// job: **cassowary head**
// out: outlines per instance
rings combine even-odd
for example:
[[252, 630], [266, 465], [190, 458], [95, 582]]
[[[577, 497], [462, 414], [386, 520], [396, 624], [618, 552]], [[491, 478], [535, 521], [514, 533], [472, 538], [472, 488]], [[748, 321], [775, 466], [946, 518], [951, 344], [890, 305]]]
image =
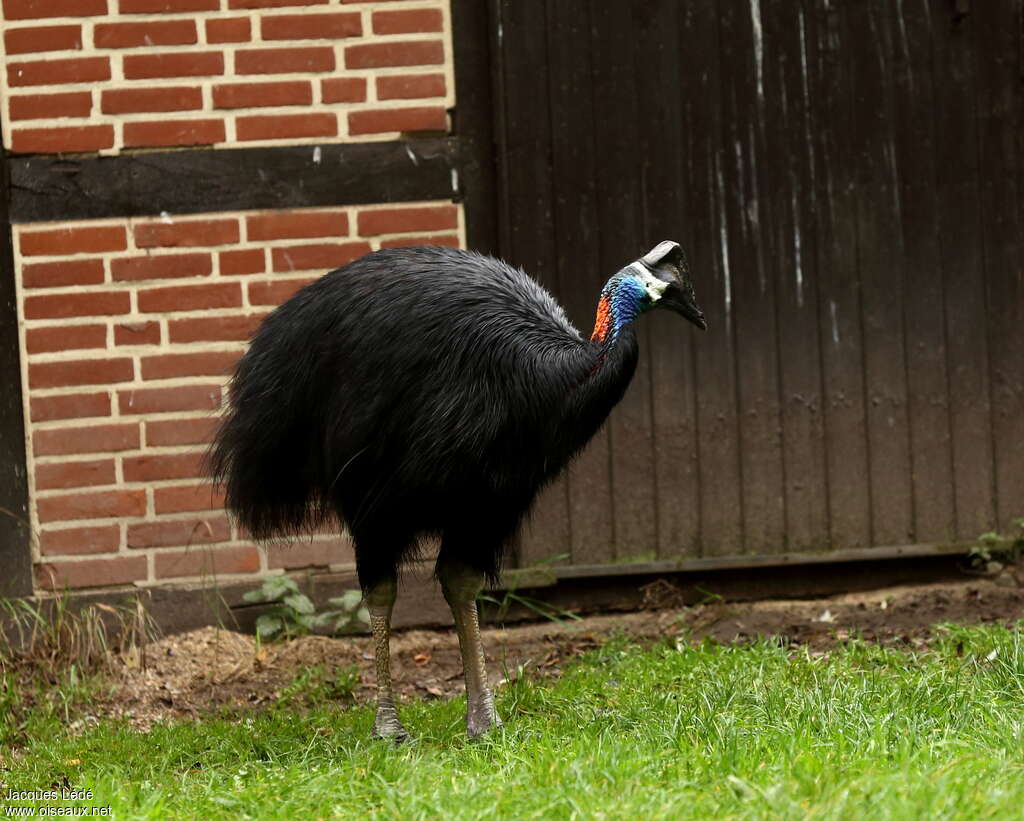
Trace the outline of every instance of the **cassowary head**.
[[700, 328], [706, 330], [707, 324], [704, 315], [695, 300], [695, 295], [684, 253], [678, 243], [671, 241], [663, 241], [645, 255], [622, 270], [619, 275], [635, 277], [644, 288], [645, 308], [661, 307], [675, 311]]

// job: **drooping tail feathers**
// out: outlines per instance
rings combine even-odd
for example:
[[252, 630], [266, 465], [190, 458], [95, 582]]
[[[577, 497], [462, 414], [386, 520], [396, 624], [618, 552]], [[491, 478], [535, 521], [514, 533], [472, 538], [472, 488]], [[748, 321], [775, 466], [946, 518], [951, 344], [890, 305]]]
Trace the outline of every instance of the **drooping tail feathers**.
[[270, 319], [257, 334], [249, 350], [237, 365], [229, 387], [229, 402], [206, 458], [206, 471], [224, 491], [226, 507], [255, 540], [267, 542], [303, 534], [323, 526], [336, 512], [321, 490], [321, 456], [311, 414], [318, 370], [305, 351], [292, 345]]

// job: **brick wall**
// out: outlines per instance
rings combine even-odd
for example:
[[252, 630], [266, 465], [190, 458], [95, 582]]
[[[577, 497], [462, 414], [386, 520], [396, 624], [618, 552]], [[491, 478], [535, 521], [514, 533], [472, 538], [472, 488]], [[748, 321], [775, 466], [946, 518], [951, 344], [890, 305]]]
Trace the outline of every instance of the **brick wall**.
[[[228, 520], [212, 487], [200, 476], [199, 463], [224, 398], [226, 377], [259, 319], [300, 287], [326, 271], [377, 248], [405, 244], [464, 244], [462, 208], [445, 201], [263, 212], [244, 212], [17, 225], [12, 228], [17, 280], [34, 558], [38, 590], [221, 580], [313, 566], [351, 566], [351, 546], [334, 534], [271, 552], [256, 547]], [[397, 139], [407, 132], [444, 131], [453, 98], [449, 13], [446, 0], [4, 0], [3, 140], [6, 148], [25, 153], [81, 152], [111, 154], [162, 147], [235, 147]]]
[[346, 540], [332, 536], [264, 554], [229, 523], [211, 486], [200, 477], [199, 462], [224, 394], [224, 377], [237, 358], [248, 335], [268, 311], [323, 272], [378, 248], [407, 244], [461, 244], [461, 210], [452, 204], [413, 203], [396, 205], [203, 215], [175, 218], [15, 226], [14, 239], [20, 280], [33, 528], [37, 536], [37, 583], [41, 588], [86, 587], [259, 573], [276, 568], [349, 564], [352, 556]]
[[442, 0], [355, 2], [348, 0], [3, 0], [4, 26], [3, 145], [17, 153], [84, 152], [116, 153], [123, 148], [213, 145], [254, 145], [388, 139], [410, 131], [444, 131], [453, 97], [447, 3]]

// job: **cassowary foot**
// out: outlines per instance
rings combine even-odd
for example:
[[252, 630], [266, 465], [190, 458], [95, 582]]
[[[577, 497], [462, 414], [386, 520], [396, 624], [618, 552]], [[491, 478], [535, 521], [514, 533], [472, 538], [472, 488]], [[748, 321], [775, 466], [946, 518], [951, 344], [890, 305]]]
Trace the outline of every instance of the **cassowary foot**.
[[503, 724], [498, 715], [494, 704], [493, 695], [489, 689], [484, 689], [477, 698], [469, 704], [466, 717], [467, 735], [470, 739], [480, 738], [493, 730], [501, 729]]
[[408, 742], [411, 738], [399, 719], [394, 705], [389, 703], [383, 703], [378, 706], [372, 734], [373, 738], [386, 740], [390, 740], [397, 744]]

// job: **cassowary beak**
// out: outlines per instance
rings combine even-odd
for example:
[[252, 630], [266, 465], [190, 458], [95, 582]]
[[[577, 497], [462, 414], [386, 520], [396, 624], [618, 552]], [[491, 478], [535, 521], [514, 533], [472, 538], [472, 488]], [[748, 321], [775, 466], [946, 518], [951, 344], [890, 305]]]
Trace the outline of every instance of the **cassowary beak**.
[[668, 308], [678, 313], [698, 327], [703, 330], [707, 330], [707, 323], [703, 313], [697, 304], [691, 289], [681, 287], [672, 282], [666, 290], [659, 303], [661, 307]]

